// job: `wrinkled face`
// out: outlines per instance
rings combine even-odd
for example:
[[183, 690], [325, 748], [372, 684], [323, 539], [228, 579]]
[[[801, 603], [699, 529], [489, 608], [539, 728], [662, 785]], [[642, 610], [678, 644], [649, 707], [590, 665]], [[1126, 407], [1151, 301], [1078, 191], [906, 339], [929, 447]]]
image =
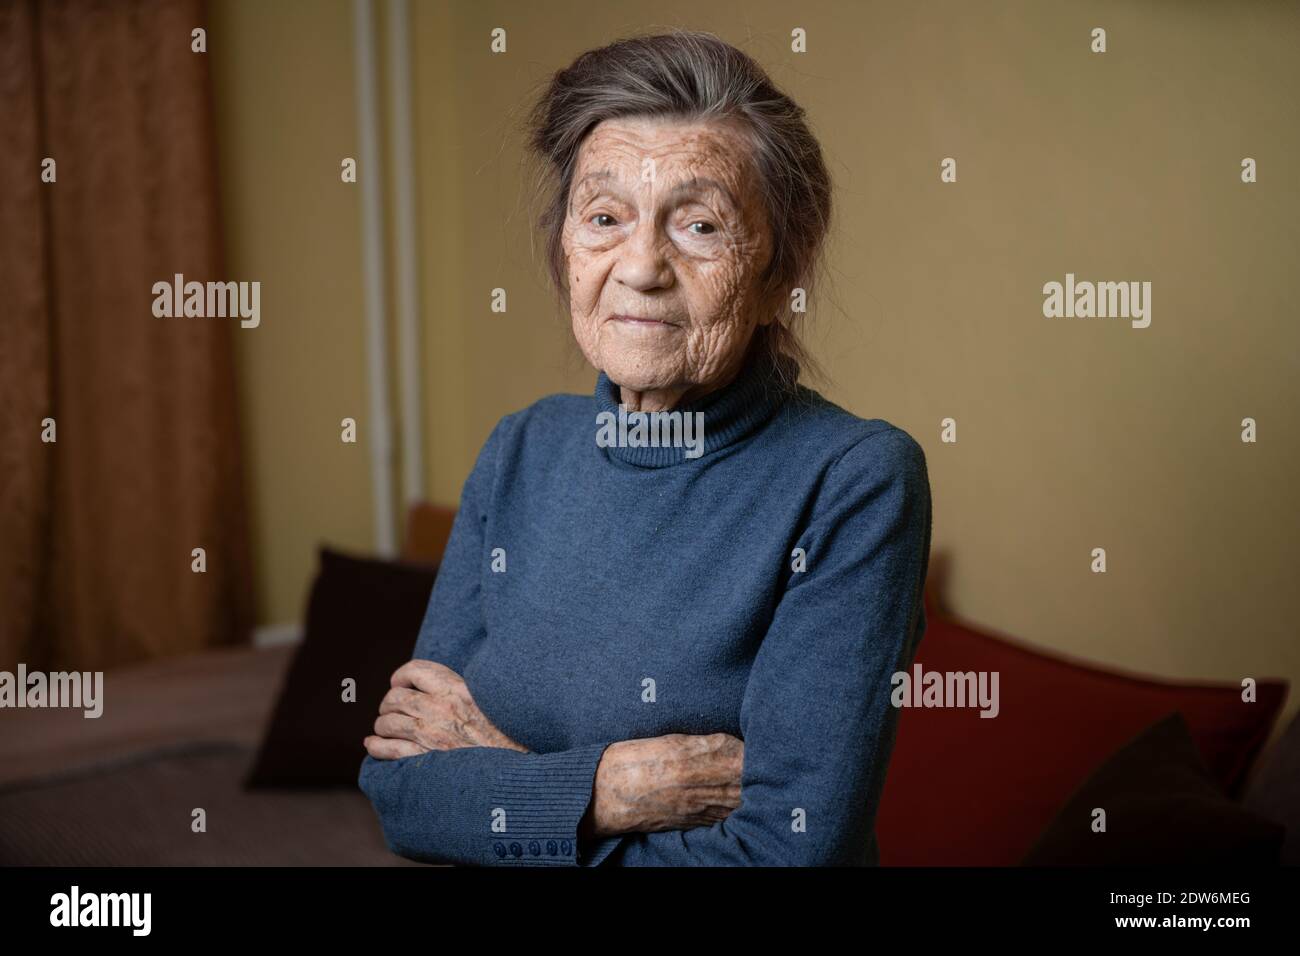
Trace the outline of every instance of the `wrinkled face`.
[[772, 321], [776, 306], [760, 299], [760, 277], [771, 256], [771, 237], [747, 140], [734, 121], [690, 121], [636, 117], [602, 121], [580, 147], [562, 238], [567, 263], [573, 330], [588, 361], [625, 389], [698, 394], [726, 381], [737, 371], [757, 325]]

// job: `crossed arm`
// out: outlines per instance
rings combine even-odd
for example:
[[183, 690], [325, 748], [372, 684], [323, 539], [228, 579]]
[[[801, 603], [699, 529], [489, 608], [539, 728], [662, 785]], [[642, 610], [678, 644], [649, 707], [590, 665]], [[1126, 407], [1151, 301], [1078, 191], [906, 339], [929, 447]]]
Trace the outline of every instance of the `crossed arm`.
[[[676, 734], [617, 742], [604, 749], [595, 773], [592, 799], [576, 830], [579, 839], [590, 840], [627, 833], [687, 829], [710, 825], [724, 818], [739, 805], [744, 747], [739, 739], [726, 733], [707, 735]], [[469, 747], [490, 747], [529, 753], [528, 748], [505, 735], [479, 709], [462, 678], [449, 667], [433, 661], [414, 659], [401, 666], [392, 676], [392, 686], [381, 703], [373, 734], [363, 741], [369, 756], [386, 760]]]

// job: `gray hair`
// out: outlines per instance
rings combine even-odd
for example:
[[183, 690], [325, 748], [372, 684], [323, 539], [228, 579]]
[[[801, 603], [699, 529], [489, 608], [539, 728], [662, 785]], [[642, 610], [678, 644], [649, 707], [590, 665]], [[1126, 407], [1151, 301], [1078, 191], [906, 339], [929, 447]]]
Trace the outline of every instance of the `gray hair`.
[[623, 39], [583, 54], [554, 75], [533, 108], [528, 123], [530, 150], [543, 164], [543, 205], [537, 224], [545, 239], [548, 271], [566, 312], [569, 306], [566, 266], [561, 237], [580, 145], [595, 126], [606, 119], [639, 116], [689, 119], [740, 118], [753, 146], [752, 155], [773, 240], [772, 258], [763, 276], [763, 294], [782, 291], [785, 303], [775, 322], [757, 329], [755, 347], [767, 350], [774, 359], [790, 358], [806, 369], [817, 369], [794, 329], [801, 316], [790, 307], [792, 290], [804, 288], [809, 302], [830, 223], [831, 183], [819, 144], [805, 122], [805, 110], [776, 87], [762, 68], [747, 54], [710, 33], [677, 31]]

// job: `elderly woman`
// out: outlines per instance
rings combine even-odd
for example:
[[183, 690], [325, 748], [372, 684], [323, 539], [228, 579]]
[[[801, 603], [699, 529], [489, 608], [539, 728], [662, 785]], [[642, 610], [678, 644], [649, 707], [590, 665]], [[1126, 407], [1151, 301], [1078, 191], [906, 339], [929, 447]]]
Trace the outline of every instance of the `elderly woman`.
[[[908, 668], [925, 627], [922, 598], [930, 540], [931, 506], [925, 458], [917, 441], [885, 420], [858, 418], [798, 383], [800, 349], [792, 330], [792, 298], [810, 282], [830, 217], [830, 178], [801, 111], [748, 56], [708, 34], [677, 33], [626, 40], [584, 54], [554, 77], [533, 115], [532, 145], [554, 177], [554, 197], [542, 216], [552, 273], [580, 348], [598, 373], [593, 397], [556, 394], [499, 420], [470, 474], [412, 660], [396, 671], [366, 747], [359, 778], [394, 852], [417, 860], [474, 865], [861, 865], [879, 862], [873, 823], [897, 726], [890, 677]], [[637, 413], [674, 412], [701, 425], [693, 450], [677, 429], [625, 427]]]

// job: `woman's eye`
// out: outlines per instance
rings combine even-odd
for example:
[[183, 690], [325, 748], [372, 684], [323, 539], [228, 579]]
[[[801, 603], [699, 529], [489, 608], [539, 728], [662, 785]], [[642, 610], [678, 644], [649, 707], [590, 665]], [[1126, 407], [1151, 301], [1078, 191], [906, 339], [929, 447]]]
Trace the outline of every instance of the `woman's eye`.
[[[616, 220], [611, 216], [607, 214], [597, 214], [591, 218], [592, 222], [599, 226], [610, 226], [616, 224]], [[601, 222], [598, 220], [608, 220], [608, 223]]]
[[689, 225], [688, 229], [694, 230], [696, 226], [702, 227], [701, 230], [695, 232], [696, 235], [706, 235], [714, 233], [716, 230], [712, 224], [704, 221], [697, 221]]

